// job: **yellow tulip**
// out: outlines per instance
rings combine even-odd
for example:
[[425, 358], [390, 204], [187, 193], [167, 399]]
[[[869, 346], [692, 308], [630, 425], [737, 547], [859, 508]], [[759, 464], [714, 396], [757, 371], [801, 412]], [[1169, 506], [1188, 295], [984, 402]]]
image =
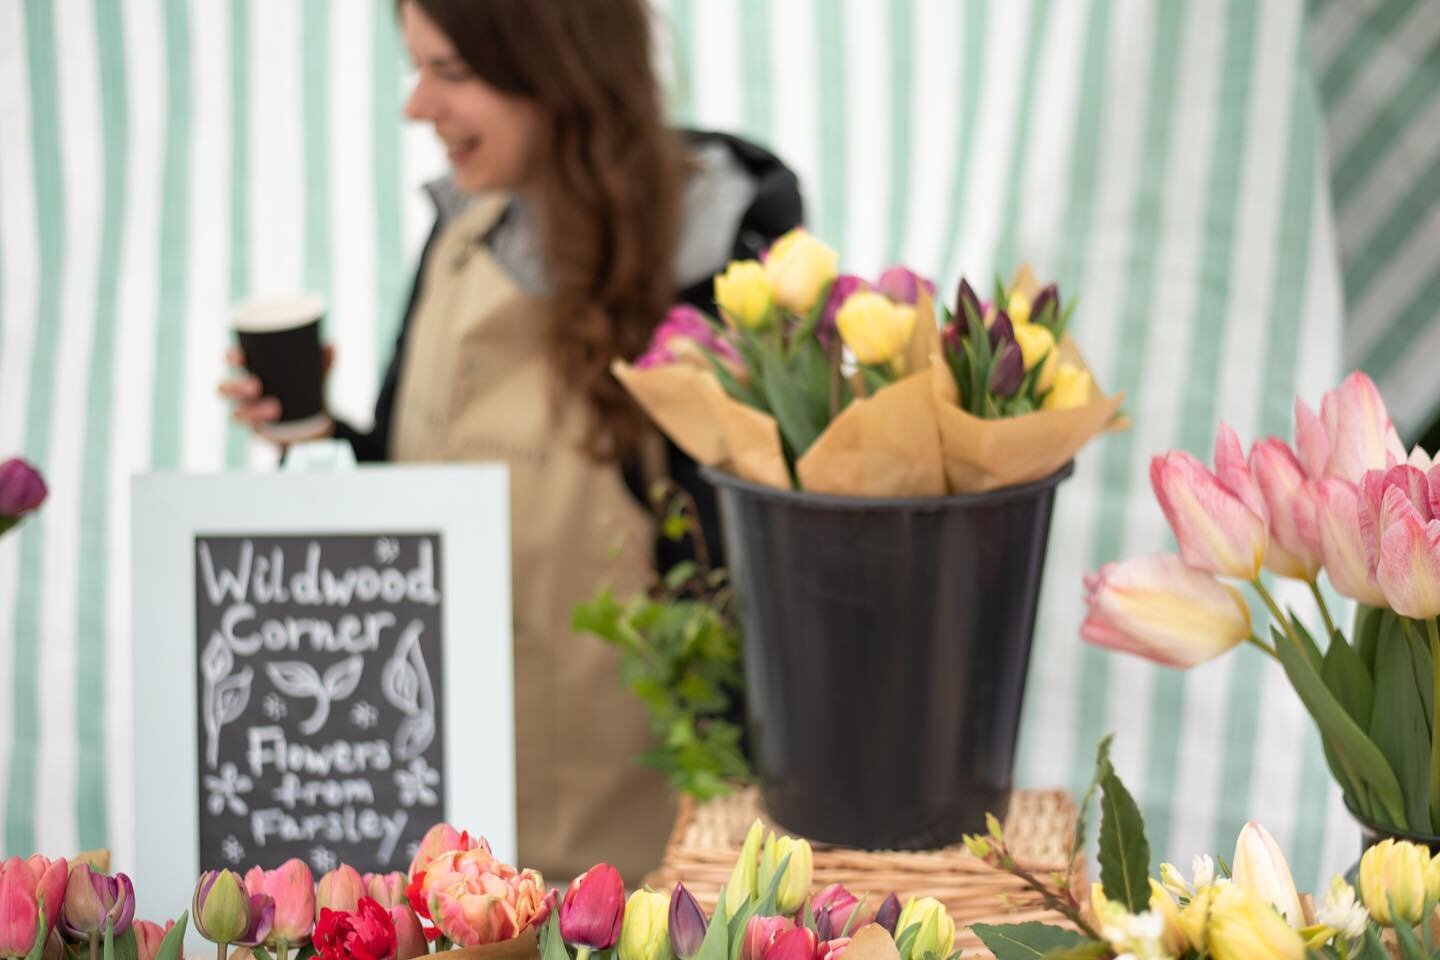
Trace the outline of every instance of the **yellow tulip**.
[[726, 886], [726, 907], [728, 915], [735, 916], [739, 911], [756, 893], [758, 876], [758, 861], [764, 832], [762, 822], [757, 818], [749, 828], [747, 835]]
[[1071, 363], [1060, 362], [1055, 373], [1054, 383], [1042, 402], [1042, 410], [1063, 410], [1083, 406], [1089, 403], [1092, 386], [1092, 379], [1088, 371]]
[[765, 256], [764, 270], [777, 304], [783, 309], [799, 315], [808, 315], [815, 307], [820, 297], [838, 274], [838, 253], [801, 228], [795, 228], [777, 240]]
[[1035, 385], [1037, 393], [1042, 394], [1049, 390], [1054, 383], [1057, 369], [1059, 365], [1058, 352], [1053, 335], [1049, 329], [1038, 324], [1022, 323], [1014, 323], [1014, 336], [1021, 349], [1024, 369], [1028, 373], [1043, 360], [1043, 366]]
[[774, 298], [764, 267], [757, 261], [732, 261], [723, 273], [714, 279], [714, 293], [716, 302], [725, 316], [732, 324], [746, 328], [760, 330], [768, 326], [772, 317]]
[[942, 903], [932, 896], [908, 900], [901, 913], [895, 929], [897, 939], [909, 927], [919, 925], [918, 933], [911, 945], [908, 959], [921, 960], [928, 954], [933, 954], [940, 958], [947, 958], [954, 949], [955, 923]]
[[808, 841], [783, 835], [778, 838], [772, 833], [767, 837], [760, 859], [757, 890], [763, 894], [768, 891], [775, 880], [775, 874], [780, 864], [789, 860], [778, 886], [776, 904], [778, 913], [782, 915], [793, 914], [800, 909], [810, 892], [813, 870], [813, 853]]
[[1361, 860], [1359, 876], [1359, 890], [1365, 905], [1376, 922], [1384, 926], [1404, 925], [1413, 927], [1421, 921], [1427, 897], [1431, 897], [1431, 885], [1440, 883], [1435, 876], [1436, 866], [1424, 847], [1405, 841], [1387, 839], [1365, 851]]
[[669, 896], [646, 889], [641, 889], [634, 892], [626, 902], [618, 944], [618, 953], [620, 960], [665, 960], [671, 955], [668, 930]]
[[1273, 906], [1241, 887], [1231, 884], [1219, 888], [1211, 903], [1205, 931], [1205, 943], [1213, 960], [1305, 960], [1306, 944], [1301, 936]]
[[836, 324], [843, 341], [861, 364], [871, 365], [889, 364], [898, 374], [903, 372], [904, 354], [913, 334], [917, 320], [917, 313], [913, 306], [894, 303], [879, 293], [864, 291], [850, 295], [837, 314]]
[[1026, 293], [1017, 289], [1013, 289], [1007, 294], [1008, 302], [1006, 311], [1012, 322], [1017, 327], [1028, 323], [1032, 313], [1032, 301]]

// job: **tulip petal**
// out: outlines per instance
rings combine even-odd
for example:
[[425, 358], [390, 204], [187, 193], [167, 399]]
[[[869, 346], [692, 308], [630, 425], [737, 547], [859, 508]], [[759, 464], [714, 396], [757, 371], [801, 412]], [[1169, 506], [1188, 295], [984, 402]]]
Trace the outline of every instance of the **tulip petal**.
[[1191, 566], [1217, 575], [1250, 581], [1259, 574], [1268, 542], [1267, 523], [1192, 455], [1184, 451], [1173, 451], [1154, 458], [1151, 465], [1152, 487], [1179, 544], [1181, 556]]
[[1296, 443], [1300, 459], [1308, 476], [1315, 480], [1325, 476], [1330, 456], [1330, 441], [1324, 425], [1316, 413], [1298, 397], [1295, 403]]
[[1315, 485], [1324, 567], [1333, 587], [1342, 595], [1374, 607], [1385, 607], [1386, 602], [1367, 559], [1359, 517], [1359, 493], [1354, 483], [1335, 477], [1325, 477]]
[[1380, 588], [1389, 606], [1403, 616], [1424, 620], [1440, 615], [1440, 520], [1423, 521], [1420, 514], [1399, 488], [1386, 490], [1381, 519], [1385, 523], [1376, 575]]

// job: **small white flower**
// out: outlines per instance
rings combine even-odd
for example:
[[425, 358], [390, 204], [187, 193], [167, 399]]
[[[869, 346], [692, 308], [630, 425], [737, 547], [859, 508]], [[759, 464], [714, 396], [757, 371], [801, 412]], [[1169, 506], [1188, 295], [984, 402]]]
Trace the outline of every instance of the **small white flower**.
[[1187, 898], [1193, 895], [1193, 891], [1180, 872], [1173, 864], [1166, 862], [1160, 865], [1160, 881], [1162, 886], [1176, 898]]
[[1216, 876], [1215, 863], [1209, 855], [1196, 855], [1192, 862], [1192, 869], [1193, 887], [1197, 890], [1214, 885]]
[[1358, 902], [1354, 888], [1344, 881], [1343, 877], [1337, 874], [1333, 878], [1324, 900], [1317, 912], [1317, 922], [1336, 929], [1346, 940], [1353, 940], [1363, 935], [1369, 920], [1369, 915], [1364, 905]]

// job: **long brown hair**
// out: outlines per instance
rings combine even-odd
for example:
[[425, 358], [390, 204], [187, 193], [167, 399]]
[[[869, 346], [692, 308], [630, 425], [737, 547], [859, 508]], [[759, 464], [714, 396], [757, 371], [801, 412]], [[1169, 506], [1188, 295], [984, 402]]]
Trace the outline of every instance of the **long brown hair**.
[[544, 116], [538, 194], [546, 199], [538, 215], [554, 314], [549, 345], [562, 389], [582, 391], [594, 418], [586, 449], [597, 459], [621, 458], [635, 451], [647, 421], [609, 371], [611, 360], [638, 356], [675, 296], [673, 261], [678, 231], [681, 154], [677, 137], [664, 122], [661, 90], [653, 66], [649, 12], [645, 0], [397, 0], [416, 3], [449, 38], [470, 69], [495, 90], [535, 100]]

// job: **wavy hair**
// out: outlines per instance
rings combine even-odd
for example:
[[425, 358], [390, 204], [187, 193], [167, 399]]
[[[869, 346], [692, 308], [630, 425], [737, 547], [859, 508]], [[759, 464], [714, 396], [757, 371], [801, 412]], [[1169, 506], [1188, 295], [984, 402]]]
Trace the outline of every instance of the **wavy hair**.
[[592, 412], [594, 429], [587, 431], [586, 451], [599, 460], [627, 457], [636, 450], [648, 421], [608, 370], [614, 358], [632, 359], [641, 352], [675, 296], [673, 260], [677, 239], [683, 164], [679, 138], [665, 123], [661, 90], [654, 70], [650, 14], [645, 0], [397, 0], [416, 3], [449, 38], [471, 71], [496, 90], [533, 100], [544, 117], [537, 154], [540, 233], [554, 314], [549, 343], [560, 389], [582, 391]]

